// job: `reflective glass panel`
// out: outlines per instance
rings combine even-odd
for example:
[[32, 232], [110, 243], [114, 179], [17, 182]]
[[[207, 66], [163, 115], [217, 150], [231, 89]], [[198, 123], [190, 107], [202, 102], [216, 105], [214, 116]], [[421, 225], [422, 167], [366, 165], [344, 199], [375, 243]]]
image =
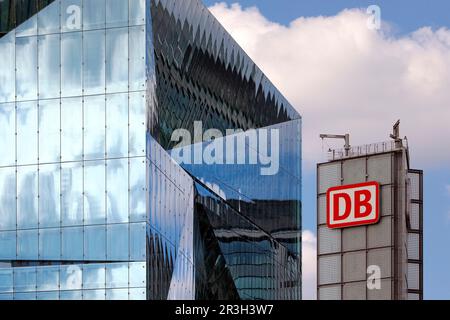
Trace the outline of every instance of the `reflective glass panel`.
[[54, 291], [52, 292], [37, 292], [36, 297], [37, 295], [37, 300], [48, 300], [52, 301], [55, 300], [59, 300], [59, 293], [58, 291]]
[[17, 259], [22, 260], [38, 260], [38, 230], [19, 230], [17, 233]]
[[65, 162], [68, 161], [78, 161], [82, 160], [83, 146], [83, 132], [82, 128], [83, 114], [82, 98], [67, 98], [65, 99], [61, 99], [61, 161]]
[[37, 166], [25, 166], [17, 168], [17, 220], [18, 228], [37, 228], [38, 224], [38, 170]]
[[115, 223], [128, 222], [129, 218], [128, 210], [128, 159], [119, 159], [115, 160], [107, 160], [107, 219], [108, 223]]
[[39, 163], [52, 163], [60, 161], [60, 102], [58, 98], [53, 100], [41, 100], [39, 103]]
[[105, 28], [105, 16], [106, 4], [105, 0], [91, 0], [83, 2], [83, 30], [90, 30], [94, 29]]
[[107, 226], [107, 256], [108, 260], [113, 261], [127, 261], [129, 258], [129, 224], [114, 224]]
[[132, 49], [129, 50], [129, 81], [130, 91], [134, 91], [141, 90], [145, 89], [145, 72], [146, 68], [145, 53], [145, 28], [142, 26], [135, 27], [129, 27], [129, 42]]
[[83, 33], [83, 56], [84, 94], [98, 94], [106, 92], [105, 91], [105, 30], [99, 30], [97, 31], [91, 31]]
[[128, 289], [109, 289], [107, 290], [106, 291], [106, 300], [128, 300]]
[[[16, 27], [16, 35], [17, 37], [21, 37], [32, 36], [37, 34], [37, 17], [38, 16], [34, 15]], [[15, 14], [18, 15], [19, 13]]]
[[0, 195], [1, 193], [0, 202], [0, 230], [12, 230], [16, 229], [16, 171], [15, 167], [7, 167], [3, 168], [0, 168]]
[[109, 0], [106, 7], [106, 28], [115, 27], [120, 27], [128, 25], [128, 7], [129, 5], [128, 0]]
[[61, 56], [60, 49], [60, 34], [52, 34], [54, 35], [38, 36], [38, 55], [39, 66], [38, 70], [39, 80], [39, 99], [52, 98], [60, 97], [60, 85], [61, 81], [60, 72], [60, 60]]
[[51, 227], [56, 227], [60, 225], [60, 208], [61, 200], [60, 196], [61, 192], [60, 185], [60, 164], [56, 165], [41, 165], [39, 168], [39, 224], [40, 228]]
[[103, 264], [85, 264], [87, 265], [83, 265], [83, 289], [92, 289], [105, 288], [105, 278], [106, 274], [105, 265]]
[[71, 291], [60, 291], [60, 300], [82, 300], [82, 291], [80, 290], [75, 290]]
[[6, 269], [0, 269], [0, 293], [12, 292], [13, 290], [13, 270], [10, 268]]
[[146, 290], [143, 288], [130, 288], [129, 291], [129, 300], [146, 300]]
[[35, 291], [36, 289], [37, 274], [36, 267], [27, 267], [25, 268], [14, 268], [14, 290], [17, 292], [24, 292]]
[[105, 289], [101, 289], [103, 290], [83, 290], [83, 300], [105, 300]]
[[102, 224], [106, 223], [105, 200], [106, 200], [105, 187], [105, 161], [86, 161], [84, 164], [84, 225], [95, 224]]
[[117, 263], [113, 264], [106, 264], [106, 288], [113, 288], [128, 287], [128, 263]]
[[62, 255], [62, 260], [83, 261], [83, 227], [65, 227], [61, 229], [62, 235], [61, 247]]
[[23, 102], [17, 104], [17, 117], [16, 121], [17, 129], [17, 165], [30, 164], [36, 164], [38, 156], [37, 153], [38, 141], [38, 137], [37, 133], [38, 129], [38, 108], [36, 102]]
[[128, 91], [128, 28], [116, 28], [106, 30], [106, 89], [107, 93], [120, 92]]
[[38, 12], [37, 17], [38, 15], [38, 33], [41, 34], [59, 33], [60, 29], [60, 1], [55, 1]]
[[135, 25], [143, 25], [145, 22], [145, 0], [132, 0], [134, 1], [129, 1], [129, 7], [130, 5], [129, 12], [129, 24], [130, 26]]
[[58, 290], [59, 288], [59, 266], [47, 266], [43, 267], [37, 267], [37, 290], [40, 291], [49, 291]]
[[1, 232], [0, 233], [0, 260], [12, 260], [16, 259], [16, 232], [14, 231], [3, 231]]
[[65, 97], [76, 96], [80, 96], [82, 92], [82, 32], [76, 32], [72, 33], [61, 34], [61, 96]]
[[106, 117], [107, 127], [106, 131], [107, 153], [108, 158], [126, 157], [128, 154], [128, 94], [114, 94], [112, 95], [107, 95], [106, 100]]
[[141, 92], [130, 93], [129, 99], [129, 120], [130, 124], [129, 131], [129, 148], [130, 156], [146, 156], [145, 148], [146, 150], [146, 114], [145, 110], [146, 106], [145, 99], [145, 94]]
[[146, 287], [146, 262], [130, 262], [129, 267], [129, 277], [130, 287]]
[[37, 81], [38, 77], [37, 62], [37, 37], [33, 36], [33, 37], [16, 38], [16, 93], [18, 101], [25, 100], [37, 100]]
[[6, 35], [0, 39], [0, 57], [2, 57], [2, 66], [0, 69], [0, 83], [2, 84], [0, 87], [0, 102], [11, 102], [15, 100], [15, 41], [14, 32]]
[[82, 287], [82, 271], [81, 266], [77, 265], [68, 265], [66, 266], [61, 266], [60, 269], [60, 289], [63, 290], [68, 290], [81, 289]]
[[145, 260], [146, 254], [146, 223], [134, 223], [130, 225], [130, 260]]
[[36, 300], [36, 292], [31, 292], [29, 293], [14, 293], [14, 300], [24, 301], [28, 300]]
[[61, 234], [59, 228], [54, 228], [52, 229], [40, 229], [39, 234], [39, 259], [44, 260], [61, 260]]
[[146, 219], [146, 158], [130, 158], [129, 170], [130, 174], [129, 180], [130, 186], [129, 207], [130, 205], [130, 221], [134, 222], [145, 221]]
[[78, 225], [83, 225], [83, 171], [82, 162], [76, 163], [64, 163], [60, 165], [62, 166], [61, 173], [61, 218], [63, 226]]
[[97, 260], [101, 261], [106, 259], [106, 228], [103, 224], [102, 226], [86, 226], [84, 230], [84, 250], [85, 260]]
[[105, 126], [105, 96], [102, 95], [96, 96], [85, 97], [84, 102], [84, 154], [85, 160], [101, 159], [105, 158], [105, 137], [106, 133]]

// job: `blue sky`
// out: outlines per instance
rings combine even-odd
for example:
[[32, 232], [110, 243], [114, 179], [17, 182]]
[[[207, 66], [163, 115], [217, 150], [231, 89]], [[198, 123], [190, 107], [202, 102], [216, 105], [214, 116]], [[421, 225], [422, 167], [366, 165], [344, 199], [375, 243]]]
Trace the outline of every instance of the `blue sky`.
[[239, 3], [244, 7], [253, 6], [257, 6], [260, 10], [269, 20], [281, 23], [286, 24], [300, 16], [318, 16], [322, 15], [326, 16], [335, 15], [345, 8], [366, 8], [370, 5], [376, 4], [382, 8], [382, 19], [390, 22], [397, 26], [400, 33], [405, 33], [413, 31], [420, 27], [425, 26], [437, 27], [441, 26], [450, 25], [450, 1], [446, 0], [381, 0], [376, 1], [356, 0], [252, 0], [228, 0], [224, 1], [208, 0], [204, 0], [204, 3], [209, 6], [218, 2], [235, 3]]
[[[244, 8], [255, 5], [265, 17], [270, 21], [286, 25], [299, 17], [333, 16], [347, 8], [366, 8], [370, 5], [375, 4], [381, 7], [382, 19], [392, 25], [394, 37], [403, 37], [423, 27], [428, 26], [435, 30], [444, 27], [450, 28], [450, 0], [415, 1], [397, 0], [380, 1], [336, 0], [331, 1], [321, 0], [304, 0], [300, 1], [288, 0], [254, 0], [224, 1], [204, 0], [205, 4], [210, 6], [218, 2], [239, 3]], [[418, 157], [418, 152], [414, 152], [414, 141], [410, 141], [412, 147], [412, 167], [425, 170], [424, 183], [425, 187], [424, 224], [424, 248], [425, 252], [424, 271], [425, 299], [450, 299], [450, 252], [447, 248], [450, 242], [450, 160], [440, 161], [430, 161], [428, 160], [441, 155], [432, 154], [428, 156], [422, 152]], [[316, 180], [314, 170], [305, 169], [303, 179], [303, 228], [315, 231], [315, 186]], [[435, 135], [438, 139], [437, 132], [425, 132], [424, 135]], [[384, 135], [384, 127], [378, 135]], [[440, 148], [448, 148], [444, 142]], [[363, 143], [369, 143], [377, 141], [363, 141]], [[396, 113], [394, 107], [392, 117]], [[427, 149], [422, 147], [421, 151]]]

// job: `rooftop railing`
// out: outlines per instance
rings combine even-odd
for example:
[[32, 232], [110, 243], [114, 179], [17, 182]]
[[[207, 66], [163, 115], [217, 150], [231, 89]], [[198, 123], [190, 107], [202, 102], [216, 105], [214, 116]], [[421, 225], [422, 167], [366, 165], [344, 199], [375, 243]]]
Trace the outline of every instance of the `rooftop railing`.
[[403, 141], [396, 142], [395, 140], [390, 141], [368, 144], [359, 146], [351, 147], [347, 155], [345, 149], [337, 149], [328, 151], [328, 161], [338, 160], [348, 158], [369, 155], [399, 150], [403, 147]]

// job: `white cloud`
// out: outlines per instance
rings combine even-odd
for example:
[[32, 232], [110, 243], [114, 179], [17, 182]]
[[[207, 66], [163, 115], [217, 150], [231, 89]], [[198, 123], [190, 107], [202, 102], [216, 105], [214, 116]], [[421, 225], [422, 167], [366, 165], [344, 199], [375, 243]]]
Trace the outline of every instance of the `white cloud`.
[[302, 232], [302, 295], [304, 300], [315, 300], [316, 298], [316, 238], [314, 234], [310, 230], [306, 230]]
[[[335, 16], [298, 18], [286, 26], [269, 21], [255, 7], [243, 9], [238, 3], [231, 6], [221, 3], [211, 6], [211, 11], [303, 116], [304, 122], [304, 157], [307, 168], [312, 169], [317, 161], [324, 160], [318, 133], [350, 133], [353, 145], [389, 140], [392, 124], [398, 119], [402, 119], [401, 134], [408, 136], [412, 155], [412, 165], [417, 167], [447, 165], [450, 160], [450, 148], [445, 147], [445, 137], [450, 136], [450, 30], [443, 28], [436, 30], [424, 27], [411, 34], [399, 37], [394, 36], [387, 30], [375, 32], [367, 28], [367, 14], [359, 9], [345, 10]], [[344, 144], [338, 141], [337, 146]]]

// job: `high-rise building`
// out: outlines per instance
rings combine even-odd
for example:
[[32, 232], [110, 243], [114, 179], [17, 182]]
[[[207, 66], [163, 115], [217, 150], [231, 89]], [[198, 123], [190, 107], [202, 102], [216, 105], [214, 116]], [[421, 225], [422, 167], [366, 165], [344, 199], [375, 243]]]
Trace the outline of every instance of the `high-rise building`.
[[[199, 0], [5, 0], [0, 4], [0, 299], [301, 299], [301, 117], [245, 53]], [[193, 136], [192, 141], [180, 145], [178, 132]], [[199, 150], [210, 151], [208, 159], [198, 158]]]
[[317, 270], [317, 294], [319, 300], [419, 300], [423, 298], [423, 171], [411, 169], [407, 140], [398, 139], [398, 132], [392, 136], [396, 140], [362, 146], [330, 151], [329, 161], [317, 165]]

